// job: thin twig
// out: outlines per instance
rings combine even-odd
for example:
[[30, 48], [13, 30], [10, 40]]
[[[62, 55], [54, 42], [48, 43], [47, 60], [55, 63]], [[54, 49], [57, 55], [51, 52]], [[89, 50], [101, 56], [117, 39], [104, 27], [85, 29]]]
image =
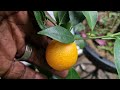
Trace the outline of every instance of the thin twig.
[[119, 19], [117, 24], [116, 22], [116, 24], [112, 29], [110, 32], [113, 33], [115, 32], [120, 24], [120, 20]]

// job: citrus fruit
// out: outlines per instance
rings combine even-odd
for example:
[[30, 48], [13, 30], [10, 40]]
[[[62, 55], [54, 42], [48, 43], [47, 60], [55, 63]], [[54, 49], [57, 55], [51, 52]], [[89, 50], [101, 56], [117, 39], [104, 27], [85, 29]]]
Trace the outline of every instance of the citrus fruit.
[[46, 53], [46, 58], [48, 65], [52, 67], [54, 69], [60, 71], [65, 70], [70, 68], [75, 64], [77, 60], [78, 54], [76, 43], [72, 42], [74, 43], [66, 44], [62, 43], [55, 40], [52, 40], [50, 44], [47, 46]]

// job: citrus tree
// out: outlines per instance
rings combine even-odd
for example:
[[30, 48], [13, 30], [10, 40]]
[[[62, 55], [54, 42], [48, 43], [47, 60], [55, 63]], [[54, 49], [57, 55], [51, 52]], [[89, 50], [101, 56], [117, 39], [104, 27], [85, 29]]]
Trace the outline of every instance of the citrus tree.
[[[94, 36], [93, 34], [94, 28], [96, 24], [98, 17], [98, 12], [96, 11], [54, 11], [54, 14], [55, 20], [48, 15], [45, 11], [34, 11], [34, 15], [41, 31], [38, 32], [38, 34], [47, 36], [48, 37], [54, 40], [48, 45], [46, 52], [46, 59], [48, 64], [53, 68], [59, 71], [69, 69], [69, 72], [66, 78], [67, 79], [80, 79], [80, 77], [76, 71], [72, 68], [75, 63], [76, 63], [78, 55], [77, 51], [76, 44], [81, 48], [82, 48], [85, 46], [84, 39], [79, 35], [75, 35], [77, 34], [72, 33], [72, 31], [75, 32], [79, 31], [84, 30], [85, 27], [84, 26], [82, 23], [83, 20], [86, 19], [88, 24], [90, 28], [91, 29], [89, 34], [87, 38], [88, 39], [93, 39], [97, 38], [106, 39], [115, 39], [114, 49], [115, 65], [116, 65], [119, 77], [120, 77], [120, 54], [119, 56], [120, 50], [120, 34], [119, 32], [114, 34], [110, 34], [105, 36]], [[54, 24], [54, 26], [50, 27], [46, 27], [45, 22], [43, 21], [48, 20]]]

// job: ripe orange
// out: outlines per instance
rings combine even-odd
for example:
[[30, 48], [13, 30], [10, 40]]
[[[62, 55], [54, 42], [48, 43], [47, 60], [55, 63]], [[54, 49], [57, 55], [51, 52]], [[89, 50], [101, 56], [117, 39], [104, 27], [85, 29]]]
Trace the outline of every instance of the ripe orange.
[[65, 44], [62, 43], [55, 40], [52, 40], [50, 44], [48, 46], [46, 50], [46, 59], [48, 64], [54, 69], [60, 71], [65, 70], [70, 68], [76, 63], [78, 55], [77, 48], [75, 43]]

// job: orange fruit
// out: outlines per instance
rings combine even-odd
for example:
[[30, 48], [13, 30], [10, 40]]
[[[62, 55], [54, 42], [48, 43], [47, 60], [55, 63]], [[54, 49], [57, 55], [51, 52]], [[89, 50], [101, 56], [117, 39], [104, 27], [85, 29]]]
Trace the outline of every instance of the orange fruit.
[[47, 62], [49, 65], [50, 66], [54, 69], [59, 71], [66, 70], [72, 67], [76, 62], [78, 57], [78, 53], [76, 43], [72, 42], [74, 43], [66, 44], [62, 43], [55, 40], [52, 40], [50, 44], [47, 46], [46, 53], [46, 58]]

